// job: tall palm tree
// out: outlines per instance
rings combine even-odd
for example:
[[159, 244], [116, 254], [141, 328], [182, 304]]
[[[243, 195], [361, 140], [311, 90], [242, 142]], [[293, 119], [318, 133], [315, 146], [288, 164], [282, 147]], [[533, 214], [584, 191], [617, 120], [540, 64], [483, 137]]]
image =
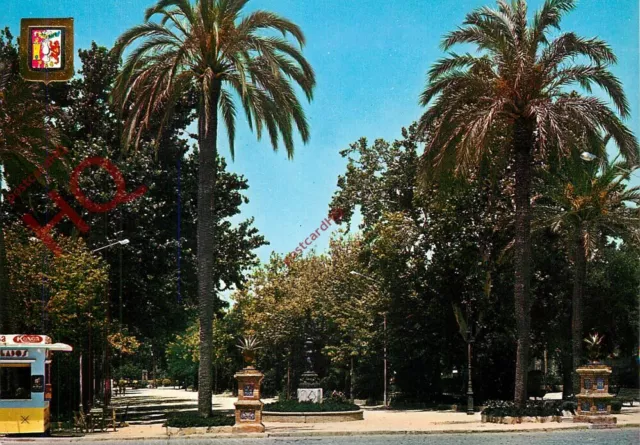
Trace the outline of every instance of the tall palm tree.
[[[548, 194], [540, 199], [549, 203], [535, 206], [535, 226], [547, 227], [566, 236], [568, 248], [572, 254], [574, 266], [574, 278], [572, 300], [572, 357], [573, 371], [582, 364], [583, 322], [583, 297], [588, 263], [600, 241], [608, 236], [622, 239], [629, 242], [640, 242], [640, 186], [628, 187], [625, 182], [634, 169], [629, 170], [625, 163], [604, 163], [601, 168], [596, 165], [587, 165], [579, 159], [569, 159], [558, 173], [549, 176], [544, 187], [548, 190]], [[572, 377], [573, 394], [579, 393], [579, 378], [574, 371]]]
[[547, 39], [549, 30], [559, 27], [561, 16], [575, 7], [575, 0], [547, 0], [530, 21], [526, 0], [498, 0], [496, 9], [482, 7], [468, 14], [462, 26], [445, 37], [442, 46], [445, 51], [457, 44], [471, 44], [477, 48], [478, 54], [451, 54], [435, 64], [429, 72], [427, 85], [421, 96], [421, 105], [430, 107], [421, 117], [419, 129], [428, 136], [424, 156], [427, 176], [436, 167], [460, 173], [466, 173], [496, 144], [504, 149], [505, 155], [513, 159], [515, 174], [515, 233], [514, 256], [515, 278], [515, 310], [517, 333], [517, 351], [514, 400], [521, 405], [526, 399], [526, 383], [530, 344], [530, 192], [534, 161], [544, 160], [552, 154], [566, 156], [582, 141], [595, 138], [603, 130], [611, 134], [623, 156], [634, 162], [639, 156], [638, 143], [632, 133], [605, 102], [595, 97], [565, 90], [575, 83], [588, 94], [592, 85], [597, 85], [608, 95], [621, 117], [629, 116], [629, 107], [620, 82], [607, 68], [617, 60], [611, 49], [604, 41], [594, 38], [585, 39], [572, 32], [562, 33], [552, 40]]
[[[232, 157], [234, 153], [236, 102], [242, 106], [250, 127], [260, 139], [265, 127], [275, 151], [281, 138], [290, 159], [294, 154], [294, 125], [305, 143], [309, 138], [309, 130], [304, 112], [293, 87], [297, 83], [310, 102], [315, 84], [314, 71], [301, 53], [305, 38], [300, 28], [288, 20], [270, 12], [258, 11], [242, 16], [242, 10], [249, 0], [197, 0], [192, 4], [190, 0], [160, 0], [145, 12], [145, 22], [125, 32], [116, 42], [115, 51], [121, 56], [125, 49], [136, 43], [125, 63], [114, 90], [114, 99], [125, 112], [124, 143], [137, 145], [155, 115], [160, 114], [160, 131], [169, 118], [177, 101], [188, 93], [195, 92], [198, 97], [198, 132], [199, 154], [197, 252], [200, 332], [199, 411], [202, 416], [209, 416], [211, 411], [212, 323], [216, 294], [212, 274], [215, 250], [214, 218], [218, 121], [220, 115], [226, 128]], [[298, 47], [286, 39], [292, 36]], [[151, 21], [157, 15], [160, 21]]]

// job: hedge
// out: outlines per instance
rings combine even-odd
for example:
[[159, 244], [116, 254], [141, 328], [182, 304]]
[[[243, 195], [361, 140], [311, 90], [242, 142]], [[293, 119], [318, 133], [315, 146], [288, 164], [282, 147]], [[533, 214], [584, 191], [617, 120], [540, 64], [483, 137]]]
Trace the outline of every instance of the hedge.
[[537, 417], [562, 416], [563, 406], [563, 401], [527, 401], [525, 407], [517, 407], [513, 402], [496, 400], [498, 401], [486, 401], [485, 408], [482, 412], [483, 415], [494, 417]]
[[214, 414], [213, 416], [206, 418], [201, 417], [197, 412], [180, 412], [178, 413], [170, 413], [164, 426], [180, 428], [195, 427], [231, 426], [235, 424], [235, 419], [233, 415], [219, 414]]
[[264, 405], [263, 410], [271, 412], [327, 412], [356, 411], [360, 409], [358, 405], [346, 402], [337, 402], [329, 400], [325, 400], [323, 403], [303, 402], [299, 402], [295, 400], [287, 400], [285, 401], [280, 401]]

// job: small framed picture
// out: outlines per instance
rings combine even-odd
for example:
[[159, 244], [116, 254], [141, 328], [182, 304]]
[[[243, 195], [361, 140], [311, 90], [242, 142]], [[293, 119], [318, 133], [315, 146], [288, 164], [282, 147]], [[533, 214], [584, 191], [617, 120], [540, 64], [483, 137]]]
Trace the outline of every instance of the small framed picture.
[[25, 80], [45, 83], [70, 80], [74, 74], [73, 63], [74, 54], [73, 19], [22, 19], [21, 24], [20, 49], [20, 63], [21, 75]]
[[44, 375], [32, 375], [31, 390], [32, 392], [37, 393], [41, 393], [45, 391]]

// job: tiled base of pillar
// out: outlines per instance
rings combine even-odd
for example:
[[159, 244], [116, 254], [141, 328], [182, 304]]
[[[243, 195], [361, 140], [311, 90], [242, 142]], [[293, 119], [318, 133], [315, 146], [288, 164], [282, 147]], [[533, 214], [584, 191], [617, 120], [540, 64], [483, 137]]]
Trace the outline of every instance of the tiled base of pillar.
[[262, 424], [235, 424], [232, 429], [233, 433], [261, 433], [265, 431], [265, 426]]
[[588, 423], [596, 425], [613, 425], [617, 424], [617, 418], [612, 416], [597, 416], [581, 415], [577, 415], [573, 417], [573, 423]]

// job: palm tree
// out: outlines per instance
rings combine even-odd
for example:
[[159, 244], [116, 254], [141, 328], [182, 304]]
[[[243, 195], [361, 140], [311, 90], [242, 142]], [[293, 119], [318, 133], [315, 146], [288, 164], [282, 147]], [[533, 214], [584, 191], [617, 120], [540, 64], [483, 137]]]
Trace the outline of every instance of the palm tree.
[[[216, 176], [218, 120], [219, 114], [226, 126], [232, 158], [234, 154], [236, 103], [241, 104], [250, 127], [260, 139], [265, 127], [275, 151], [281, 138], [290, 159], [294, 154], [294, 125], [305, 143], [309, 138], [309, 130], [305, 115], [292, 84], [298, 84], [310, 102], [315, 84], [313, 69], [300, 52], [305, 40], [300, 27], [272, 12], [258, 11], [242, 16], [242, 10], [249, 0], [196, 0], [194, 4], [187, 0], [160, 0], [146, 11], [144, 23], [127, 30], [118, 40], [114, 49], [119, 56], [135, 42], [139, 43], [130, 53], [116, 82], [114, 99], [125, 111], [124, 144], [138, 145], [142, 136], [151, 126], [151, 118], [160, 114], [159, 132], [170, 118], [175, 104], [187, 94], [195, 92], [198, 98], [198, 131], [199, 153], [197, 250], [200, 333], [199, 411], [202, 416], [209, 416], [211, 411], [212, 323], [216, 295], [212, 272], [214, 264]], [[290, 43], [286, 36], [292, 36], [299, 46]], [[150, 20], [159, 15], [159, 22]]]
[[[573, 371], [582, 364], [583, 322], [583, 297], [588, 263], [600, 241], [608, 237], [640, 242], [640, 186], [628, 187], [625, 183], [633, 169], [628, 170], [626, 164], [613, 162], [603, 164], [601, 168], [596, 165], [586, 165], [579, 159], [571, 159], [566, 162], [559, 173], [550, 176], [545, 185], [549, 195], [542, 198], [550, 203], [535, 206], [535, 226], [547, 227], [566, 236], [567, 246], [572, 254], [574, 266], [574, 277], [572, 301], [572, 357]], [[575, 372], [572, 375], [572, 386], [574, 395], [579, 392], [579, 378]], [[606, 146], [606, 139], [602, 146]]]
[[540, 10], [529, 21], [526, 0], [498, 0], [496, 9], [484, 7], [467, 14], [463, 26], [445, 36], [442, 46], [445, 51], [457, 44], [472, 44], [479, 50], [477, 54], [451, 54], [435, 64], [429, 72], [427, 85], [421, 96], [421, 104], [429, 107], [420, 119], [419, 129], [426, 136], [424, 177], [437, 168], [465, 174], [496, 145], [504, 150], [504, 157], [512, 158], [515, 172], [515, 233], [514, 256], [515, 280], [515, 309], [517, 333], [517, 351], [514, 400], [520, 405], [526, 400], [526, 384], [530, 342], [530, 192], [534, 161], [543, 161], [551, 155], [566, 156], [582, 141], [593, 139], [603, 130], [611, 134], [624, 157], [635, 162], [639, 156], [638, 143], [632, 133], [603, 100], [576, 92], [566, 92], [567, 87], [576, 84], [589, 94], [592, 85], [597, 85], [609, 96], [621, 117], [629, 116], [629, 107], [620, 82], [607, 68], [617, 60], [611, 49], [604, 41], [594, 38], [585, 39], [572, 32], [561, 33], [552, 41], [547, 39], [550, 28], [559, 28], [561, 16], [575, 7], [575, 0], [546, 0]]

